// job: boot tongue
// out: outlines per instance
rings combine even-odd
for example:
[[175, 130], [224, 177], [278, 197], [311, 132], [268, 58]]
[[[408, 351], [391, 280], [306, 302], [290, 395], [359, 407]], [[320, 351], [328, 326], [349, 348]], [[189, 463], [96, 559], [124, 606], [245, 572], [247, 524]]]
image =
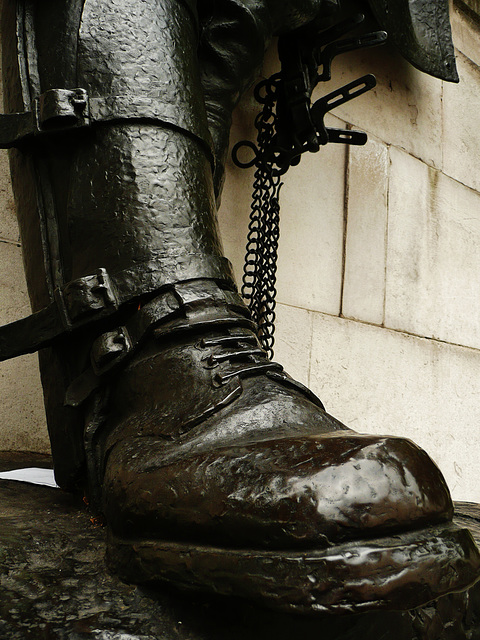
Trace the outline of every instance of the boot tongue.
[[424, 72], [444, 80], [454, 82], [459, 82], [455, 59], [449, 16], [449, 5], [448, 0], [374, 0], [368, 0], [370, 6], [381, 27], [387, 31], [389, 38], [407, 60], [414, 66]]

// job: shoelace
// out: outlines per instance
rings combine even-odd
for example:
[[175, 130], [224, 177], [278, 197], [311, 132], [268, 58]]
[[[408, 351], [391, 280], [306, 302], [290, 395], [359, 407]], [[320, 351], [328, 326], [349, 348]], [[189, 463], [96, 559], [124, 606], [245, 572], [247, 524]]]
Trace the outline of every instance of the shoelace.
[[216, 353], [211, 353], [205, 361], [209, 367], [214, 368], [228, 362], [230, 366], [225, 373], [216, 373], [213, 377], [214, 384], [220, 386], [224, 384], [230, 379], [237, 376], [246, 377], [273, 370], [282, 371], [282, 366], [269, 360], [267, 354], [260, 346], [257, 337], [246, 330], [237, 334], [212, 338], [205, 338], [200, 341], [201, 348], [210, 348], [221, 347]]

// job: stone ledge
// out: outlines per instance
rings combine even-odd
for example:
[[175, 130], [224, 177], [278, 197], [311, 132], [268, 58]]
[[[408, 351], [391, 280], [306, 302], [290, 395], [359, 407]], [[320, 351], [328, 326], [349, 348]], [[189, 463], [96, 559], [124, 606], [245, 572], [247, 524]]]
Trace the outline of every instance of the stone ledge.
[[[480, 585], [462, 594], [453, 594], [412, 612], [380, 612], [351, 616], [327, 616], [320, 618], [308, 618], [271, 612], [248, 603], [178, 594], [170, 590], [149, 590], [125, 584], [109, 574], [104, 562], [104, 530], [92, 525], [87, 509], [61, 490], [2, 480], [0, 484], [1, 511], [0, 516], [0, 637], [10, 640], [176, 640], [296, 640], [300, 638], [330, 640], [372, 640], [378, 638], [393, 640], [454, 640], [477, 637], [480, 620]], [[47, 467], [50, 459], [29, 454], [0, 454], [0, 471], [29, 465]], [[476, 505], [458, 503], [458, 521], [471, 529], [478, 542], [480, 538], [480, 508]]]

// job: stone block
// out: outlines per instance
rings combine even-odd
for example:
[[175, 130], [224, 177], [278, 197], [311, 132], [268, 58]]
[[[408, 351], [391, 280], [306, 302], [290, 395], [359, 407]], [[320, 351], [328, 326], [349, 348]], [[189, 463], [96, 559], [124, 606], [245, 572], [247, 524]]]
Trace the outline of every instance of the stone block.
[[[43, 403], [43, 399], [36, 355], [30, 354], [20, 358], [0, 363], [0, 396], [2, 400], [2, 413], [0, 421], [0, 436], [1, 448], [5, 450], [48, 451], [49, 447]], [[0, 289], [2, 297], [2, 305], [0, 309], [0, 326], [30, 314], [30, 308], [23, 271], [21, 251], [15, 244], [0, 242]]]
[[419, 161], [396, 149], [391, 149], [392, 168], [390, 181], [385, 316], [385, 325], [391, 328], [467, 346], [480, 347], [480, 322], [476, 311], [480, 294], [480, 252], [480, 195]]
[[[346, 151], [344, 146], [333, 144], [321, 149], [318, 154], [305, 154], [299, 166], [291, 169], [285, 177], [280, 199], [281, 209], [277, 291], [279, 301], [294, 306], [336, 314], [340, 313], [340, 305], [343, 259]], [[345, 124], [331, 117], [328, 125], [343, 128]]]
[[[12, 190], [8, 157], [8, 152], [2, 149], [0, 152], [0, 241], [7, 240], [14, 242], [19, 242], [19, 237], [18, 227]], [[3, 87], [0, 82], [0, 108], [3, 113]], [[1, 75], [1, 59], [0, 61], [0, 77]]]
[[315, 313], [313, 319], [312, 360], [310, 379], [312, 390], [318, 394], [329, 412], [353, 429], [359, 432], [396, 435], [410, 438], [427, 451], [443, 472], [455, 499], [478, 501], [480, 497], [477, 467], [477, 446], [468, 445], [478, 439], [478, 425], [480, 421], [480, 406], [478, 400], [478, 372], [480, 365], [480, 351], [416, 337], [374, 326]]
[[7, 152], [4, 150], [0, 150], [0, 241], [7, 240], [12, 242], [19, 243], [19, 233], [14, 201], [11, 184], [10, 172]]
[[0, 423], [0, 442], [3, 450], [19, 451], [48, 452], [50, 448], [45, 416], [42, 391], [38, 367], [38, 360], [36, 354], [30, 354], [8, 361], [0, 363], [0, 395], [2, 399], [2, 411]]
[[444, 158], [444, 172], [455, 179], [480, 192], [480, 156], [478, 152], [480, 145], [480, 128], [477, 124], [480, 110], [480, 68], [468, 58], [459, 53], [457, 57], [457, 65], [460, 77], [460, 85], [445, 83], [444, 90], [443, 154]]
[[[305, 154], [299, 166], [291, 169], [285, 177], [280, 194], [281, 215], [277, 281], [278, 301], [289, 305], [336, 314], [340, 312], [340, 302], [343, 261], [344, 207], [344, 193], [346, 152], [344, 145], [332, 145], [322, 148], [318, 154]], [[253, 185], [253, 169], [246, 170], [236, 167], [229, 157], [227, 164], [227, 176], [219, 216], [220, 226], [227, 256], [234, 264], [237, 281], [241, 280]], [[252, 126], [253, 117], [248, 96], [236, 110], [231, 139], [231, 145], [243, 139], [255, 140], [255, 130]], [[330, 115], [328, 119], [329, 126], [346, 127], [344, 123]]]
[[226, 255], [233, 264], [237, 285], [241, 286], [251, 203], [254, 168], [242, 169], [234, 165], [231, 156], [231, 149], [236, 142], [244, 139], [255, 140], [255, 132], [246, 124], [243, 128], [240, 124], [236, 124], [232, 127], [230, 152], [227, 159], [226, 168], [226, 178], [220, 208], [218, 214], [221, 235]]
[[450, 12], [454, 45], [463, 55], [467, 57], [476, 64], [480, 66], [480, 49], [478, 45], [479, 23], [474, 21], [470, 15], [462, 9], [456, 2], [451, 8]]
[[0, 308], [0, 324], [5, 324], [11, 322], [31, 313], [24, 274], [21, 249], [18, 245], [13, 243], [0, 241], [0, 289], [2, 297], [2, 304]]
[[386, 250], [388, 183], [390, 162], [386, 145], [371, 137], [365, 147], [352, 148], [349, 153], [348, 173], [347, 220], [345, 262], [342, 309], [342, 315], [377, 324], [383, 324], [384, 311]]
[[415, 69], [387, 45], [378, 48], [342, 55], [333, 64], [332, 81], [325, 86], [319, 85], [313, 97], [318, 97], [366, 74], [373, 73], [377, 79], [377, 86], [369, 92], [335, 109], [334, 114], [345, 121], [376, 136], [380, 139], [404, 149], [437, 168], [441, 168], [442, 158], [441, 130], [442, 124], [442, 82]]
[[282, 364], [287, 372], [298, 381], [308, 386], [310, 366], [312, 331], [312, 313], [306, 310], [281, 304], [276, 307], [276, 320], [275, 343], [274, 348], [276, 361]]

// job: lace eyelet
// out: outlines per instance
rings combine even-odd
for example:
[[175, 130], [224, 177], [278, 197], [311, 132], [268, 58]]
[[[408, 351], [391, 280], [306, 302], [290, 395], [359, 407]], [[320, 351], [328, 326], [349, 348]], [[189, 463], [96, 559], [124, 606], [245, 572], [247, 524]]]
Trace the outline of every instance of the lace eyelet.
[[204, 368], [207, 369], [213, 369], [218, 368], [219, 364], [214, 355], [212, 354], [211, 354], [201, 359]]
[[225, 382], [223, 378], [220, 374], [216, 373], [212, 378], [212, 384], [215, 388], [219, 388], [223, 386], [224, 386]]

